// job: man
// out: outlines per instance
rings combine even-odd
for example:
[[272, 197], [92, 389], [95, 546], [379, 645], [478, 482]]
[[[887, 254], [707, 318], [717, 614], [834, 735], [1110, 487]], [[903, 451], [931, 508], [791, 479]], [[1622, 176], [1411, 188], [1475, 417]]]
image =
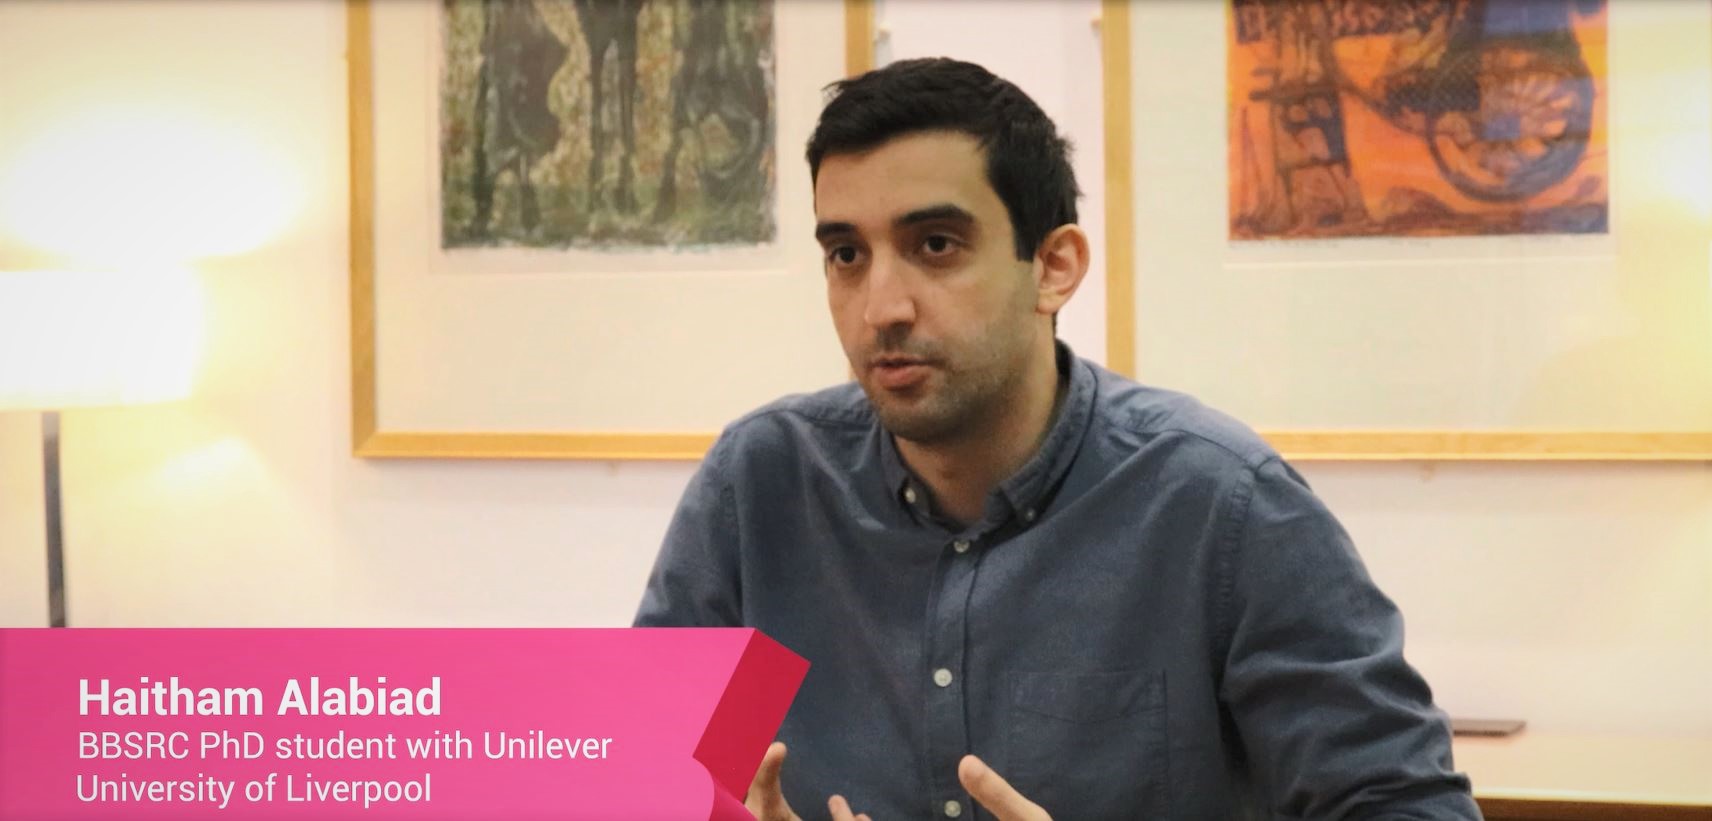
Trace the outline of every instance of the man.
[[906, 60], [838, 85], [807, 148], [831, 314], [857, 383], [778, 401], [733, 423], [710, 451], [674, 518], [635, 623], [642, 626], [753, 625], [808, 659], [812, 668], [748, 796], [761, 819], [794, 819], [793, 810], [842, 819], [997, 817], [1001, 819], [1479, 818], [1464, 778], [1451, 771], [1449, 730], [1424, 681], [1403, 661], [1400, 615], [1370, 580], [1343, 531], [1297, 475], [1249, 430], [1183, 396], [1140, 386], [1077, 358], [1054, 339], [1054, 318], [1087, 273], [1090, 246], [1076, 219], [1077, 191], [1065, 143], [1039, 108], [1016, 87], [967, 62]]

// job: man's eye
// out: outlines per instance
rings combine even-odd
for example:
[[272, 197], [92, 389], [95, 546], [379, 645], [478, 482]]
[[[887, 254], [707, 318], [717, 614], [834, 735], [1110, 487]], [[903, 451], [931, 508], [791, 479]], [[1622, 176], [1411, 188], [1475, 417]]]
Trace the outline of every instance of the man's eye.
[[923, 250], [929, 254], [935, 256], [947, 254], [956, 248], [955, 241], [951, 238], [944, 235], [931, 235], [925, 239], [922, 245]]
[[830, 263], [843, 266], [854, 264], [858, 258], [858, 251], [853, 246], [837, 246], [828, 251], [827, 258]]

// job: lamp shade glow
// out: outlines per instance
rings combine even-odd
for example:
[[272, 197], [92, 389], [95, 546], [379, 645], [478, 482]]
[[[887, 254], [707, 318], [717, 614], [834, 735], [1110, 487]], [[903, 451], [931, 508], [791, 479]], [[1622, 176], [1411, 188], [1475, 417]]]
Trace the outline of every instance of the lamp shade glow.
[[202, 295], [198, 284], [188, 273], [100, 273], [32, 271], [0, 273], [0, 410], [19, 409], [49, 410], [76, 407], [138, 404], [182, 399], [190, 394], [202, 340]]

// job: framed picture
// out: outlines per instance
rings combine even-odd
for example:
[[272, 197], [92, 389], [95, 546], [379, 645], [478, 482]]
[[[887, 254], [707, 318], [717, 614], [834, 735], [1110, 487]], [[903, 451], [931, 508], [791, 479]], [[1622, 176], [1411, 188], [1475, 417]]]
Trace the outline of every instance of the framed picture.
[[1712, 4], [1654, 0], [1226, 0], [1222, 3], [1105, 4], [1110, 364], [1144, 382], [1185, 391], [1255, 426], [1289, 457], [1332, 459], [1712, 459]]
[[869, 3], [657, 0], [349, 0], [353, 443], [356, 455], [370, 457], [681, 459], [700, 457], [724, 424], [779, 395], [818, 388], [847, 378], [847, 366], [826, 317], [818, 248], [812, 237], [812, 192], [801, 152], [818, 115], [824, 86], [872, 63], [872, 11]]

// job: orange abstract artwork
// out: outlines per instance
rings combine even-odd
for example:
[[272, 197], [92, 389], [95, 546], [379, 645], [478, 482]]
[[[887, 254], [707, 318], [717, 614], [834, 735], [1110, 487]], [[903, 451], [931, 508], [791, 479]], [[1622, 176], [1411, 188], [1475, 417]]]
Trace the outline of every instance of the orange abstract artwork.
[[1609, 195], [1606, 113], [1606, 12], [1604, 0], [1232, 0], [1228, 36], [1230, 237], [1235, 240], [1384, 236], [1403, 237], [1523, 234], [1586, 234], [1607, 232]]

